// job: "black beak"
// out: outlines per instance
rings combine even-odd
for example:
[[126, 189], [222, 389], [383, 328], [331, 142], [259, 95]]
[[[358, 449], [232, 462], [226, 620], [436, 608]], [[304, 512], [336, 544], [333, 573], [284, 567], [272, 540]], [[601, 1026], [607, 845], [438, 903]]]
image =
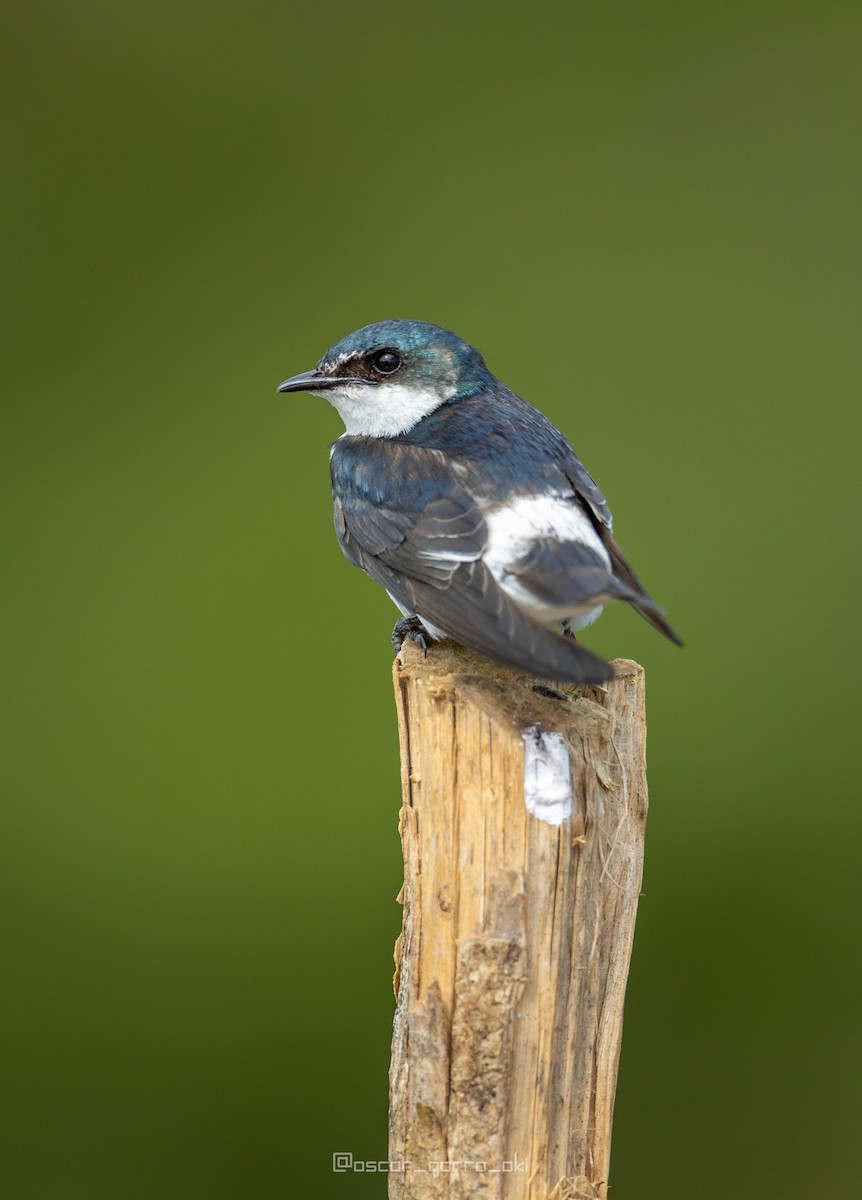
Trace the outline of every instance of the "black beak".
[[368, 381], [340, 376], [327, 376], [316, 370], [312, 370], [297, 375], [288, 379], [279, 385], [277, 392], [282, 393], [304, 391], [319, 392], [345, 384], [363, 383]]

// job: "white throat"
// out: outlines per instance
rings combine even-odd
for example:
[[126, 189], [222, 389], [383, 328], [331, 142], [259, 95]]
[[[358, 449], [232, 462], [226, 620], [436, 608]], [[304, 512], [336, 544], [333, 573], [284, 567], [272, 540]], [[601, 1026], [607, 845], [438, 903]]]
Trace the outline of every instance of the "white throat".
[[393, 381], [374, 384], [349, 383], [317, 393], [333, 405], [343, 420], [347, 434], [358, 436], [391, 437], [407, 432], [421, 420], [439, 407], [454, 394], [454, 389], [441, 382], [440, 386], [421, 389]]

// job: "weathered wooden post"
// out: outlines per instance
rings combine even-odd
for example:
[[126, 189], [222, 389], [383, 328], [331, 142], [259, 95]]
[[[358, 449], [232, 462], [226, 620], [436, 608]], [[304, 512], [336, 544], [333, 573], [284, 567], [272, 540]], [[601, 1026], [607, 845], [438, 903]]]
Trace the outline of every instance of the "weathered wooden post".
[[633, 661], [616, 662], [617, 677], [604, 688], [535, 690], [536, 679], [511, 673], [447, 642], [432, 649], [426, 658], [409, 643], [395, 662], [394, 677], [400, 729], [403, 797], [400, 824], [405, 866], [403, 931], [396, 947], [396, 1009], [390, 1078], [390, 1200], [579, 1200], [606, 1196], [613, 1111], [625, 992], [642, 871], [647, 802], [643, 670]]

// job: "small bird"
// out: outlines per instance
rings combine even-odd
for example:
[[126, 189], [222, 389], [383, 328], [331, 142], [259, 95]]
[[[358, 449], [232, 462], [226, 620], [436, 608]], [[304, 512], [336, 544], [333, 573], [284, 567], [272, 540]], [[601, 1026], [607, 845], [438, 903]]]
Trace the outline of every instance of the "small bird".
[[645, 620], [676, 644], [682, 644], [641, 584], [612, 536], [612, 517], [605, 498], [564, 437], [545, 416], [493, 377], [479, 352], [456, 335], [435, 325], [411, 320], [390, 320], [366, 326], [335, 343], [312, 370], [283, 381], [278, 392], [306, 391], [331, 401], [347, 430], [332, 446], [330, 465], [336, 530], [344, 555], [384, 587], [404, 616], [394, 625], [393, 642], [397, 651], [408, 636], [427, 651], [427, 639], [451, 638], [508, 667], [554, 681], [593, 685], [613, 677], [613, 667], [575, 640], [574, 631], [594, 621], [608, 600], [626, 600]]

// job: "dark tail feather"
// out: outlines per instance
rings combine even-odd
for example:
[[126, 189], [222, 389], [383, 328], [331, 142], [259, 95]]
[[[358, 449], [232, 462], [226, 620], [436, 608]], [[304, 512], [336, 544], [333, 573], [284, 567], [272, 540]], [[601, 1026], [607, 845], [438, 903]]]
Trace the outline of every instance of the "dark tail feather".
[[635, 599], [629, 597], [629, 602], [637, 613], [654, 628], [678, 646], [683, 646], [682, 642], [648, 594], [609, 531], [603, 526], [596, 527], [610, 555], [615, 575], [637, 595]]
[[683, 647], [683, 642], [664, 618], [660, 611], [655, 607], [647, 607], [637, 602], [630, 602], [635, 611], [654, 628], [678, 646]]

